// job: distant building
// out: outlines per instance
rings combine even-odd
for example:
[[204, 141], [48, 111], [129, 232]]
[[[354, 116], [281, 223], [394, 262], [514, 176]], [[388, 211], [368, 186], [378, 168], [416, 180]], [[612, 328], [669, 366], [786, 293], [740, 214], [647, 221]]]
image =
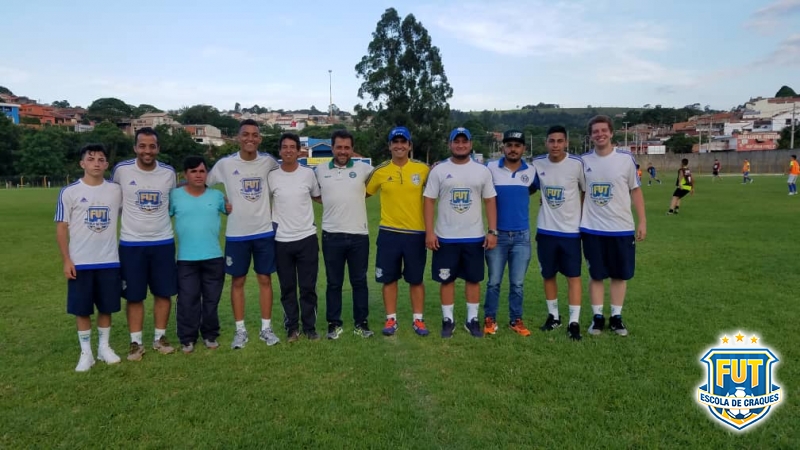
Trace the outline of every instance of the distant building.
[[800, 115], [800, 97], [786, 97], [784, 98], [761, 98], [753, 99], [745, 104], [745, 109], [742, 119], [770, 119], [778, 114], [792, 111], [793, 106]]
[[195, 142], [205, 145], [221, 146], [225, 143], [220, 129], [211, 125], [205, 124], [199, 124], [197, 125], [184, 125], [183, 129], [191, 135]]
[[134, 132], [139, 129], [147, 127], [154, 128], [160, 125], [176, 126], [180, 124], [167, 114], [168, 113], [148, 113], [144, 114], [138, 118], [132, 120], [132, 125]]
[[0, 103], [0, 110], [5, 116], [10, 118], [14, 124], [20, 124], [20, 113], [19, 115], [20, 106], [19, 104], [5, 103]]
[[79, 123], [74, 125], [74, 131], [77, 132], [90, 132], [94, 130], [94, 125], [81, 124]]
[[737, 143], [736, 150], [739, 151], [767, 150], [772, 150], [776, 149], [780, 138], [780, 133], [776, 132], [768, 132], [764, 133], [749, 133], [737, 135]]

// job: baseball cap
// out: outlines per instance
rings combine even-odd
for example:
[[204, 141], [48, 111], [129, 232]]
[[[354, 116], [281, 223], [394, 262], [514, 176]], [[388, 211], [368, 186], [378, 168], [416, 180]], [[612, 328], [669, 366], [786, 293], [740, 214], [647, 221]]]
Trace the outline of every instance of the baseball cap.
[[452, 142], [456, 137], [460, 135], [464, 135], [467, 139], [471, 141], [471, 134], [468, 129], [467, 129], [463, 127], [457, 127], [451, 131], [449, 139], [449, 142]]
[[504, 133], [502, 142], [505, 143], [511, 141], [516, 141], [525, 144], [525, 137], [523, 132], [518, 130], [509, 130]]
[[405, 127], [399, 126], [401, 127], [396, 127], [391, 130], [389, 134], [388, 140], [391, 141], [396, 137], [401, 137], [405, 138], [409, 142], [412, 140], [410, 131]]

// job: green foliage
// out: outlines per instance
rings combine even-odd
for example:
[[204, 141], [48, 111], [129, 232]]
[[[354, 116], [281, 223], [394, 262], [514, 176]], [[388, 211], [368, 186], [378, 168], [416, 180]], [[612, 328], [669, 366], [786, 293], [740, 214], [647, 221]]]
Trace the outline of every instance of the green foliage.
[[221, 115], [220, 111], [214, 107], [209, 105], [195, 105], [185, 109], [176, 119], [183, 124], [206, 124], [214, 126], [220, 129], [223, 135], [229, 136], [233, 136], [238, 133], [239, 121], [229, 116]]
[[20, 124], [33, 125], [41, 125], [41, 121], [39, 118], [33, 117], [20, 117]]
[[693, 145], [698, 143], [698, 139], [695, 137], [686, 136], [688, 135], [681, 133], [680, 134], [676, 134], [666, 141], [665, 144], [669, 151], [676, 153], [691, 153]]
[[0, 115], [0, 176], [9, 176], [14, 174], [13, 165], [14, 155], [19, 151], [21, 135], [20, 128], [14, 124], [12, 120], [3, 115]]
[[159, 113], [164, 112], [153, 105], [145, 104], [141, 104], [137, 107], [133, 108], [132, 115], [136, 118], [140, 117], [144, 114], [151, 113]]
[[779, 98], [784, 97], [795, 97], [798, 95], [797, 94], [791, 87], [784, 85], [776, 92], [775, 97]]
[[59, 101], [55, 101], [51, 103], [51, 106], [58, 108], [70, 108], [71, 106], [68, 100], [61, 100]]
[[67, 165], [68, 156], [78, 144], [77, 134], [66, 131], [60, 127], [46, 127], [36, 132], [24, 135], [22, 139], [18, 156], [14, 164], [16, 173], [25, 176], [48, 176], [55, 177], [69, 175], [69, 169]]
[[172, 128], [166, 125], [160, 125], [155, 128], [159, 135], [160, 153], [158, 160], [171, 165], [179, 171], [184, 159], [189, 156], [196, 155], [206, 156], [206, 153], [209, 147], [195, 142], [193, 138], [188, 132], [183, 129]]
[[[134, 145], [133, 138], [127, 135], [119, 128], [115, 124], [108, 122], [101, 122], [90, 132], [80, 134], [81, 138], [82, 144], [91, 143], [102, 143], [109, 150], [109, 162], [111, 167], [121, 161], [135, 157], [133, 150]], [[70, 156], [71, 164], [77, 169], [78, 154], [77, 149]]]
[[112, 123], [116, 123], [122, 119], [130, 119], [133, 115], [133, 107], [127, 104], [121, 100], [116, 98], [101, 98], [96, 100], [88, 107], [86, 116], [91, 120], [98, 122], [104, 121], [108, 121]]
[[[778, 149], [792, 149], [791, 142], [791, 126], [787, 126], [781, 131], [780, 138], [778, 142]], [[794, 135], [794, 148], [800, 147], [800, 126], [796, 125]]]
[[12, 91], [4, 86], [0, 86], [0, 94], [10, 95], [14, 95]]

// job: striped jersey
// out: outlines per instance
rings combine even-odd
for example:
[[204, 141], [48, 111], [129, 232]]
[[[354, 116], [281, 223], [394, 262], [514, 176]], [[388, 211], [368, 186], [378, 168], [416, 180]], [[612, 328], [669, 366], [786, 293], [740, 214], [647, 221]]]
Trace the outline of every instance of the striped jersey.
[[497, 196], [497, 229], [503, 231], [521, 231], [530, 229], [530, 222], [529, 218], [530, 212], [529, 187], [534, 182], [535, 174], [535, 168], [522, 161], [520, 168], [513, 172], [505, 165], [505, 157], [498, 160], [488, 162], [487, 167], [490, 171]]

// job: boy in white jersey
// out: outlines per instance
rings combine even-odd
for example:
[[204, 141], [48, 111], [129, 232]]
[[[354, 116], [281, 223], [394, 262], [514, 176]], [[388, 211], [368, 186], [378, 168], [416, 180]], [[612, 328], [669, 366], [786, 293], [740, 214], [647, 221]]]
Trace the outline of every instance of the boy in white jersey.
[[[273, 205], [273, 217], [276, 224], [276, 248], [277, 270], [281, 293], [281, 300], [284, 310], [284, 323], [288, 336], [288, 342], [296, 342], [299, 338], [299, 319], [302, 318], [303, 332], [309, 340], [318, 340], [319, 336], [316, 330], [317, 297], [316, 288], [319, 258], [319, 249], [312, 200], [318, 201], [320, 197], [320, 189], [312, 169], [300, 165], [297, 160], [300, 147], [300, 138], [294, 133], [284, 133], [279, 139], [281, 162], [280, 168], [269, 173], [268, 184]], [[299, 311], [298, 308], [298, 286], [299, 288]]]
[[109, 364], [119, 363], [120, 359], [109, 346], [111, 314], [120, 311], [121, 278], [117, 242], [118, 219], [123, 195], [119, 186], [104, 180], [104, 174], [108, 166], [108, 151], [100, 144], [88, 144], [81, 149], [80, 165], [84, 170], [84, 175], [81, 179], [62, 189], [59, 195], [55, 217], [57, 241], [63, 262], [63, 272], [68, 281], [67, 312], [75, 316], [81, 350], [81, 355], [75, 371], [86, 372], [95, 364], [91, 346], [91, 317], [96, 306], [98, 312], [97, 325], [99, 338], [98, 359]]
[[154, 298], [154, 317], [155, 327], [153, 348], [163, 354], [173, 353], [175, 349], [168, 342], [165, 335], [171, 307], [170, 297], [177, 294], [177, 280], [176, 251], [169, 211], [169, 193], [176, 185], [176, 174], [172, 167], [156, 160], [160, 148], [156, 131], [148, 127], [137, 130], [133, 147], [137, 158], [119, 163], [112, 172], [112, 181], [120, 185], [123, 197], [123, 202], [119, 251], [123, 284], [122, 296], [127, 300], [126, 311], [131, 340], [128, 360], [140, 361], [144, 353], [142, 330], [144, 322], [144, 307], [148, 286]]
[[[460, 126], [452, 131], [448, 140], [452, 157], [436, 165], [431, 171], [424, 192], [424, 214], [426, 233], [426, 247], [434, 252], [432, 260], [432, 279], [440, 283], [440, 294], [443, 316], [441, 337], [451, 338], [455, 327], [453, 316], [456, 278], [464, 279], [466, 285], [467, 319], [464, 326], [476, 339], [484, 336], [477, 316], [480, 303], [480, 283], [484, 277], [484, 250], [494, 249], [497, 243], [497, 228], [496, 193], [489, 169], [471, 159], [472, 144], [470, 131]], [[484, 201], [489, 229], [485, 233], [480, 198]], [[438, 213], [434, 226], [434, 210], [438, 198]]]
[[233, 211], [228, 218], [226, 229], [225, 255], [226, 271], [231, 277], [231, 301], [236, 328], [231, 349], [242, 349], [249, 340], [245, 325], [245, 297], [244, 286], [252, 258], [259, 286], [259, 299], [261, 311], [261, 329], [259, 337], [269, 346], [279, 343], [278, 337], [274, 334], [271, 325], [273, 298], [271, 274], [276, 271], [274, 233], [272, 222], [267, 175], [278, 167], [278, 163], [272, 156], [258, 152], [261, 137], [258, 122], [248, 119], [241, 122], [238, 137], [240, 151], [219, 160], [208, 175], [208, 186], [223, 183]]
[[581, 340], [579, 322], [582, 290], [581, 281], [581, 253], [580, 224], [583, 192], [585, 188], [584, 166], [580, 158], [566, 153], [567, 133], [565, 127], [556, 125], [549, 128], [546, 137], [547, 154], [536, 158], [532, 163], [537, 173], [532, 191], [541, 190], [541, 206], [538, 213], [536, 238], [538, 259], [544, 287], [545, 298], [548, 310], [548, 316], [545, 323], [540, 329], [547, 332], [561, 326], [557, 297], [558, 289], [556, 276], [559, 272], [568, 278], [569, 318], [567, 335], [574, 340]]
[[[608, 116], [596, 116], [589, 121], [588, 130], [595, 145], [595, 149], [583, 156], [587, 197], [584, 202], [580, 228], [584, 253], [590, 273], [590, 296], [594, 317], [588, 332], [593, 335], [600, 334], [605, 324], [603, 309], [605, 285], [603, 280], [610, 278], [611, 315], [609, 329], [622, 336], [627, 336], [628, 331], [622, 320], [621, 314], [627, 287], [627, 280], [633, 278], [635, 265], [635, 242], [644, 240], [646, 236], [646, 221], [644, 201], [634, 159], [631, 153], [612, 147], [613, 123]], [[631, 211], [631, 203], [637, 211], [638, 223], [635, 227]]]

